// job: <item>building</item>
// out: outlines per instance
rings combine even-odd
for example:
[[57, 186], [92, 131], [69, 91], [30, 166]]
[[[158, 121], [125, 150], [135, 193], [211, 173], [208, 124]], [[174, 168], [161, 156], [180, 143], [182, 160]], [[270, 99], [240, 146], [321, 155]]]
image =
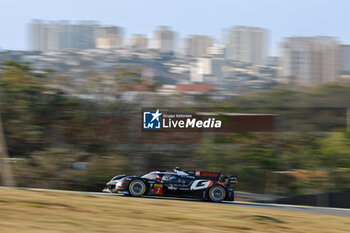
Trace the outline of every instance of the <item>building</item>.
[[209, 56], [217, 58], [225, 58], [225, 47], [223, 45], [219, 44], [214, 44], [214, 45], [208, 48], [208, 56]]
[[114, 26], [97, 26], [95, 29], [95, 35], [94, 33], [95, 39], [95, 44], [96, 48], [107, 49], [112, 49], [121, 47], [123, 44], [123, 32], [122, 28]]
[[147, 48], [148, 44], [148, 40], [146, 36], [142, 34], [135, 34], [130, 40], [130, 46], [133, 48], [143, 50]]
[[188, 56], [195, 57], [199, 57], [208, 56], [209, 54], [209, 48], [213, 46], [213, 40], [211, 37], [200, 35], [195, 35], [188, 37], [186, 40], [186, 55]]
[[153, 47], [161, 52], [173, 52], [175, 51], [176, 43], [175, 45], [176, 39], [176, 33], [173, 31], [172, 31], [170, 27], [164, 26], [160, 26], [154, 33], [153, 44], [154, 42]]
[[83, 21], [76, 24], [72, 24], [68, 21], [56, 21], [46, 22], [39, 20], [35, 20], [29, 25], [30, 41], [30, 50], [49, 51], [55, 51], [74, 48], [77, 49], [86, 49], [95, 48], [95, 28], [97, 27], [97, 23], [92, 21]]
[[122, 44], [120, 38], [114, 35], [107, 35], [106, 37], [98, 38], [96, 38], [95, 44], [96, 48], [101, 49], [112, 49], [119, 48], [121, 45]]
[[99, 25], [97, 26], [96, 26], [94, 31], [95, 35], [95, 38], [103, 38], [107, 37], [111, 35], [113, 35], [116, 37], [120, 38], [121, 41], [123, 37], [123, 30], [121, 27], [113, 26], [105, 26]]
[[221, 82], [223, 77], [222, 68], [224, 59], [220, 58], [202, 57], [201, 58], [197, 58], [197, 59], [196, 63], [191, 66], [190, 71], [190, 81], [193, 82], [199, 82], [212, 83]]
[[196, 66], [198, 65], [195, 63], [190, 66], [190, 81], [193, 83], [202, 83], [204, 80], [203, 74], [201, 74], [200, 69], [200, 68]]
[[265, 29], [256, 27], [237, 26], [230, 29], [226, 32], [226, 59], [231, 60], [248, 63], [257, 64], [259, 65], [264, 63], [267, 51], [267, 32]]
[[224, 63], [224, 59], [220, 58], [212, 58], [211, 62], [211, 66], [212, 74], [215, 78], [215, 81], [221, 83], [223, 79], [223, 75], [222, 68]]
[[288, 37], [281, 47], [282, 52], [280, 64], [281, 68], [281, 76], [285, 78], [286, 81], [290, 82], [294, 82], [302, 84], [309, 84], [329, 82], [334, 82], [338, 80], [339, 74], [339, 45], [333, 37], [318, 36], [314, 37]]
[[31, 50], [39, 51], [43, 51], [47, 50], [47, 43], [48, 39], [47, 36], [48, 34], [47, 29], [48, 31], [47, 24], [46, 24], [41, 20], [33, 20], [33, 21], [29, 26], [29, 46]]
[[211, 58], [207, 57], [202, 57], [204, 58], [197, 58], [197, 66], [199, 69], [199, 73], [205, 75], [211, 75], [212, 73], [212, 62]]
[[340, 66], [341, 73], [349, 75], [350, 73], [350, 45], [341, 45], [340, 50], [340, 56], [341, 62], [340, 60], [341, 68]]
[[266, 56], [265, 65], [268, 66], [278, 66], [279, 62], [279, 57], [275, 56], [268, 56], [267, 58]]

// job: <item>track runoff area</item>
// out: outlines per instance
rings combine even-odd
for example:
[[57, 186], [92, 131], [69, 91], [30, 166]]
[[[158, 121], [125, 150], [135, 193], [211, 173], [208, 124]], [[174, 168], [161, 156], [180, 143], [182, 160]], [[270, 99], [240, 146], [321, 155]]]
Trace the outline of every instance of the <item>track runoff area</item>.
[[[156, 196], [144, 196], [138, 198], [146, 198], [159, 199], [159, 201], [164, 200], [177, 200], [186, 202], [187, 201], [197, 202], [201, 202], [205, 205], [228, 205], [244, 207], [249, 208], [259, 208], [280, 210], [284, 210], [298, 212], [302, 212], [306, 213], [327, 215], [331, 216], [335, 216], [350, 217], [350, 209], [343, 208], [321, 207], [294, 205], [279, 204], [263, 203], [252, 202], [236, 201], [233, 202], [225, 201], [221, 203], [217, 203], [207, 202], [199, 200], [186, 198], [179, 198]], [[50, 189], [28, 188], [24, 188], [28, 190], [50, 192], [60, 192], [73, 193], [71, 194], [77, 193], [93, 195], [99, 195], [112, 196], [118, 198], [136, 198], [134, 197], [126, 196], [122, 194], [107, 193], [99, 192], [83, 192], [79, 191], [57, 190]]]

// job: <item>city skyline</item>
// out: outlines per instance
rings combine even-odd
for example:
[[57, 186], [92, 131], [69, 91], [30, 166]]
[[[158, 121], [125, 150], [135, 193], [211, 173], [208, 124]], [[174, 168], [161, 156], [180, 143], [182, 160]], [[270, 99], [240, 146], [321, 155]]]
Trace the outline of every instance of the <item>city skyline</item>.
[[204, 1], [193, 1], [189, 2], [181, 1], [172, 2], [150, 1], [145, 2], [139, 1], [119, 2], [105, 1], [97, 3], [90, 1], [79, 1], [69, 2], [65, 0], [58, 2], [33, 1], [29, 2], [17, 0], [0, 4], [2, 11], [0, 24], [2, 32], [0, 39], [0, 49], [28, 49], [27, 36], [27, 25], [33, 19], [38, 18], [48, 20], [67, 20], [71, 21], [88, 20], [95, 20], [101, 24], [118, 26], [126, 29], [126, 37], [139, 33], [150, 37], [156, 27], [160, 25], [170, 26], [175, 31], [179, 33], [181, 39], [193, 35], [208, 35], [221, 42], [223, 30], [236, 25], [259, 27], [269, 30], [270, 42], [269, 47], [269, 55], [277, 55], [279, 45], [285, 37], [296, 36], [315, 36], [319, 35], [332, 36], [338, 39], [342, 43], [347, 45], [350, 41], [350, 33], [344, 30], [343, 22], [350, 18], [346, 13], [350, 7], [350, 3], [345, 1], [333, 1], [332, 3], [321, 0], [317, 1], [311, 0], [306, 2], [300, 1], [287, 2], [273, 0], [261, 2], [257, 1], [229, 1], [223, 0], [214, 2]]

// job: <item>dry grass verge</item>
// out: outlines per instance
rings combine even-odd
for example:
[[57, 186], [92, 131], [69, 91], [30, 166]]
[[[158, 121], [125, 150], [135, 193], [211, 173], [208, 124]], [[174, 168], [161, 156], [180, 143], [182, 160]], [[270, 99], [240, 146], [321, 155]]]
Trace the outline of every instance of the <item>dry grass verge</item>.
[[51, 233], [56, 232], [175, 232], [219, 232], [284, 232], [318, 232], [349, 232], [350, 226], [350, 218], [329, 216], [278, 210], [255, 208], [249, 208], [227, 205], [214, 205], [209, 203], [143, 198], [135, 198], [91, 195], [87, 194], [75, 194], [64, 192], [48, 192], [21, 190], [16, 190], [0, 188], [0, 233], [15, 232]]

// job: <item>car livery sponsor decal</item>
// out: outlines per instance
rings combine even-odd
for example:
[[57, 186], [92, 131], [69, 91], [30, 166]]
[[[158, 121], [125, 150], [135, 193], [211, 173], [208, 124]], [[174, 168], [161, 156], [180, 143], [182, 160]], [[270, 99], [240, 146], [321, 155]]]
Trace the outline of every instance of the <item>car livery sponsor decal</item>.
[[195, 190], [204, 189], [212, 186], [213, 182], [214, 181], [206, 180], [197, 180], [193, 182], [190, 188], [190, 190]]
[[170, 184], [168, 188], [168, 190], [178, 190], [178, 187], [176, 187], [172, 184]]
[[154, 184], [153, 189], [155, 195], [163, 195], [163, 185], [161, 184]]

